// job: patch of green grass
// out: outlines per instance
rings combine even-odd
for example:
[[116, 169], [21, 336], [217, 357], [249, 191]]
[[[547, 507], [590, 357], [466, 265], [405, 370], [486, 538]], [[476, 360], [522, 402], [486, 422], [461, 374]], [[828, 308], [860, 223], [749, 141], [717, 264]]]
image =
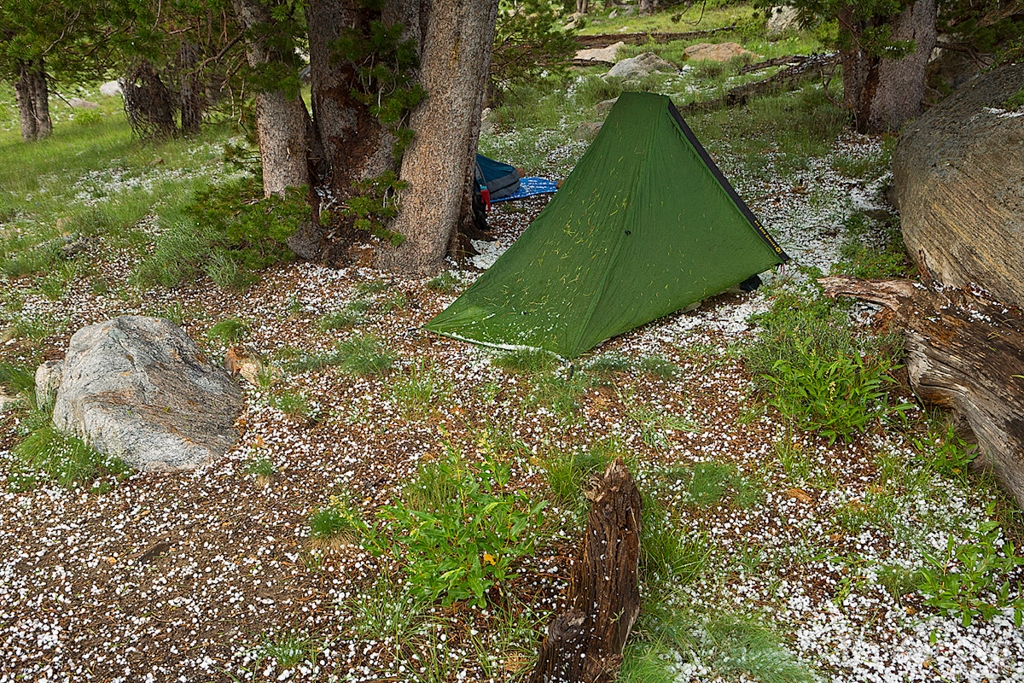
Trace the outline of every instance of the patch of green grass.
[[510, 673], [531, 671], [535, 664], [537, 655], [536, 634], [542, 630], [548, 615], [534, 609], [510, 596], [507, 602], [495, 606], [490, 628], [484, 632], [469, 636], [478, 663], [485, 676], [491, 679], [502, 680]]
[[343, 605], [353, 616], [348, 622], [354, 635], [362, 639], [381, 641], [394, 654], [422, 632], [425, 626], [425, 615], [429, 603], [421, 597], [414, 595], [405, 582], [389, 572], [383, 571], [377, 574], [376, 578], [357, 595], [346, 600]]
[[33, 392], [35, 387], [35, 371], [28, 366], [14, 364], [6, 361], [0, 361], [0, 386], [3, 386], [12, 396]]
[[1023, 87], [1006, 99], [1003, 104], [1004, 109], [1012, 111], [1024, 107], [1024, 87]]
[[453, 385], [433, 363], [419, 362], [392, 382], [390, 387], [391, 396], [406, 415], [419, 418], [429, 415], [441, 403], [445, 402], [454, 390]]
[[754, 178], [767, 179], [771, 177], [787, 176], [807, 168], [808, 158], [827, 156], [838, 137], [850, 128], [850, 113], [836, 104], [842, 94], [825, 92], [819, 84], [809, 82], [797, 91], [753, 99], [741, 110], [726, 108], [709, 112], [698, 112], [688, 117], [688, 123], [713, 155], [739, 159], [745, 172]]
[[880, 279], [912, 276], [915, 269], [908, 257], [897, 217], [879, 224], [860, 213], [854, 213], [845, 220], [846, 237], [840, 249], [842, 260], [833, 265], [831, 272], [835, 274], [851, 275], [861, 278], [876, 278]]
[[568, 378], [556, 369], [535, 376], [531, 392], [526, 404], [541, 406], [550, 410], [560, 418], [571, 421], [577, 420], [580, 416], [580, 401], [584, 393], [591, 383], [589, 378], [583, 373], [571, 373]]
[[550, 352], [540, 349], [524, 348], [499, 352], [491, 357], [491, 365], [520, 374], [535, 374], [551, 370], [559, 364], [556, 356]]
[[394, 311], [404, 310], [408, 305], [407, 299], [403, 293], [399, 291], [395, 291], [377, 302], [377, 310], [381, 315], [385, 315]]
[[639, 426], [641, 437], [644, 443], [658, 450], [665, 450], [670, 446], [669, 433], [676, 431], [696, 431], [696, 427], [687, 418], [667, 412], [662, 408], [639, 402], [628, 395], [621, 396], [624, 402], [627, 417]]
[[50, 424], [48, 412], [30, 420], [31, 431], [22, 442], [15, 446], [13, 452], [20, 466], [19, 471], [13, 473], [9, 480], [15, 488], [22, 490], [33, 487], [41, 481], [51, 481], [64, 488], [75, 488], [89, 483], [98, 478], [108, 476], [121, 477], [131, 473], [131, 468], [121, 460], [103, 455], [75, 436], [59, 431]]
[[380, 376], [387, 372], [393, 365], [396, 359], [395, 355], [384, 347], [378, 337], [371, 335], [361, 335], [349, 339], [338, 344], [332, 363], [345, 372], [360, 376]]
[[385, 279], [374, 279], [376, 280], [365, 281], [356, 283], [355, 288], [359, 295], [364, 296], [375, 294], [385, 291], [391, 287], [392, 283]]
[[583, 489], [590, 476], [604, 470], [615, 458], [614, 454], [603, 448], [592, 448], [556, 453], [547, 458], [544, 465], [546, 471], [548, 483], [555, 500], [560, 504], [577, 508], [583, 507]]
[[675, 586], [686, 585], [697, 579], [703, 572], [711, 553], [707, 535], [684, 536], [669, 523], [666, 512], [654, 496], [646, 495], [643, 500], [641, 532], [640, 567], [643, 582], [670, 583]]
[[290, 669], [304, 662], [315, 663], [321, 649], [322, 645], [318, 640], [304, 633], [297, 632], [293, 633], [280, 634], [275, 637], [266, 637], [254, 653], [259, 663], [270, 659], [279, 667], [283, 669]]
[[246, 321], [236, 318], [227, 318], [216, 323], [210, 327], [207, 333], [207, 338], [223, 345], [230, 345], [238, 342], [245, 338], [249, 333], [250, 329], [250, 324]]
[[714, 462], [703, 462], [695, 465], [688, 492], [691, 500], [700, 507], [706, 507], [720, 502], [725, 495], [729, 483], [737, 473], [734, 465]]
[[269, 402], [272, 407], [276, 408], [293, 419], [309, 419], [312, 415], [312, 409], [307, 399], [302, 393], [283, 391], [270, 397]]
[[331, 496], [329, 504], [314, 511], [309, 518], [310, 537], [314, 547], [327, 548], [335, 548], [356, 542], [362, 537], [365, 527], [362, 523], [358, 512], [348, 498], [343, 496]]
[[251, 459], [246, 462], [242, 469], [242, 473], [255, 477], [259, 480], [264, 481], [268, 481], [274, 477], [277, 473], [277, 469], [272, 460], [264, 455], [260, 457]]
[[317, 322], [317, 328], [323, 332], [348, 329], [359, 325], [363, 319], [360, 311], [348, 307], [339, 311], [326, 314], [320, 317]]
[[446, 270], [430, 280], [426, 283], [425, 287], [430, 290], [440, 292], [446, 294], [454, 294], [460, 290], [462, 286], [461, 279], [451, 271]]

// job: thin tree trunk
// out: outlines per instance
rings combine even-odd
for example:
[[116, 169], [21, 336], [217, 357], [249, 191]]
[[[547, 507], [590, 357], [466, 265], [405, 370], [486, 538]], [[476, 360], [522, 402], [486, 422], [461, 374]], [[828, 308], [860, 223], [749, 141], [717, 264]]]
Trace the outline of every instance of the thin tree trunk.
[[469, 165], [476, 149], [483, 91], [489, 69], [498, 5], [498, 0], [452, 0], [433, 5], [424, 38], [421, 72], [421, 82], [429, 96], [412, 114], [410, 124], [416, 135], [403, 160], [401, 178], [409, 183], [408, 189], [402, 192], [400, 210], [392, 229], [405, 236], [405, 243], [384, 255], [383, 262], [390, 268], [408, 276], [424, 276], [440, 270], [452, 234], [457, 225], [465, 196]]
[[18, 77], [15, 83], [16, 100], [19, 116], [22, 140], [27, 142], [36, 140], [37, 136], [36, 118], [34, 111], [33, 90], [29, 68], [25, 62], [19, 60], [17, 64]]
[[[307, 151], [308, 147], [305, 106], [298, 92], [291, 93], [279, 89], [256, 93], [256, 120], [262, 166], [264, 195], [283, 194], [287, 188], [305, 185], [309, 182]], [[264, 43], [259, 36], [259, 27], [272, 24], [272, 18], [266, 6], [257, 0], [233, 0], [234, 8], [240, 22], [251, 34], [246, 43], [246, 54], [250, 66], [257, 68], [270, 64], [287, 62], [276, 48]]]
[[180, 45], [179, 57], [181, 70], [180, 97], [181, 131], [185, 136], [199, 133], [203, 118], [202, 89], [199, 82], [199, 75], [195, 71], [199, 55], [199, 49], [197, 45], [184, 41]]
[[33, 98], [34, 112], [36, 119], [36, 139], [44, 139], [52, 133], [52, 122], [49, 111], [47, 77], [43, 58], [39, 58], [32, 80], [33, 86]]
[[[898, 130], [906, 121], [920, 113], [925, 90], [925, 78], [928, 61], [936, 42], [936, 0], [917, 0], [889, 23], [891, 30], [890, 39], [894, 41], [914, 41], [914, 51], [899, 59], [888, 59], [866, 52], [859, 43], [851, 8], [844, 8], [839, 15], [839, 22], [846, 38], [841, 57], [844, 86], [844, 105], [854, 113], [858, 130], [862, 132], [882, 132]], [[881, 22], [876, 22], [871, 26], [862, 28], [880, 28]]]
[[44, 139], [52, 133], [52, 122], [49, 114], [47, 82], [43, 58], [29, 60], [17, 60], [17, 79], [15, 83], [16, 99], [23, 142]]
[[638, 15], [648, 15], [653, 14], [657, 4], [657, 0], [639, 0], [638, 7]]

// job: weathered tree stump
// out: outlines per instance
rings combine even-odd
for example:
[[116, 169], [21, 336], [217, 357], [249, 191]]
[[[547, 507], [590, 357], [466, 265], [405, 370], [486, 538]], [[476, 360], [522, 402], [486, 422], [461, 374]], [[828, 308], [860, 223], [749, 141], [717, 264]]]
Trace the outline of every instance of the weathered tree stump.
[[1024, 315], [1020, 309], [991, 300], [979, 292], [949, 288], [936, 292], [907, 280], [863, 280], [847, 277], [826, 277], [818, 280], [830, 297], [847, 296], [877, 303], [893, 312], [893, 323], [904, 329], [908, 372], [912, 388], [923, 401], [953, 409], [969, 423], [979, 446], [978, 464], [993, 471], [1001, 485], [1013, 495], [1020, 506], [1024, 508]]
[[538, 661], [529, 679], [529, 683], [611, 683], [622, 661], [622, 651], [640, 609], [638, 566], [640, 545], [641, 501], [640, 493], [621, 460], [617, 458], [591, 486], [586, 495], [591, 505], [580, 558], [573, 570], [565, 612], [553, 618], [539, 652]]

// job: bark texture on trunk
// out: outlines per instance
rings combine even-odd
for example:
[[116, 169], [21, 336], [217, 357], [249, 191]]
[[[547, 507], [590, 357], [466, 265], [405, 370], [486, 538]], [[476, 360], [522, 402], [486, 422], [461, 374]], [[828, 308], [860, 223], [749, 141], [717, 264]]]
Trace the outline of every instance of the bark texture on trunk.
[[401, 195], [399, 213], [391, 229], [405, 236], [405, 243], [385, 254], [382, 260], [386, 266], [405, 275], [416, 277], [435, 273], [443, 265], [445, 253], [462, 210], [470, 163], [476, 149], [483, 92], [489, 69], [498, 5], [497, 0], [452, 0], [432, 5], [424, 39], [420, 81], [429, 96], [411, 115], [409, 125], [417, 134], [403, 158], [401, 178], [410, 184]]
[[200, 132], [203, 116], [203, 108], [202, 89], [196, 69], [199, 58], [199, 47], [184, 40], [180, 45], [179, 58], [181, 73], [181, 77], [179, 98], [181, 122], [180, 126], [182, 134], [187, 135], [196, 134]]
[[[357, 65], [337, 57], [332, 46], [346, 29], [369, 30], [370, 22], [381, 15], [365, 8], [356, 0], [311, 0], [307, 6], [307, 17], [311, 74], [311, 101], [316, 135], [323, 149], [324, 163], [318, 170], [324, 182], [340, 200], [352, 196], [352, 184], [394, 169], [391, 147], [392, 138], [365, 105], [352, 95], [358, 83]], [[415, 0], [405, 0], [408, 5]]]
[[21, 133], [23, 141], [33, 141], [48, 137], [52, 132], [52, 123], [49, 112], [47, 79], [44, 60], [40, 58], [17, 61], [17, 79], [15, 83], [16, 101], [19, 114]]
[[[264, 195], [283, 194], [287, 188], [305, 185], [309, 182], [307, 154], [307, 113], [300, 95], [282, 90], [273, 90], [256, 93], [256, 120], [262, 168]], [[234, 9], [240, 22], [249, 33], [245, 44], [248, 63], [254, 68], [285, 61], [280, 52], [260, 39], [261, 28], [271, 24], [272, 20], [269, 10], [258, 0], [233, 0]]]
[[[894, 41], [914, 41], [914, 51], [899, 59], [887, 59], [868, 52], [858, 42], [859, 36], [854, 34], [855, 19], [851, 8], [845, 8], [839, 14], [839, 23], [847, 42], [841, 54], [844, 90], [844, 105], [854, 113], [858, 131], [875, 133], [898, 130], [907, 120], [921, 113], [925, 89], [925, 79], [928, 61], [936, 42], [936, 0], [916, 0], [889, 23], [891, 29], [890, 38]], [[880, 19], [863, 28], [877, 28], [883, 24]]]
[[567, 599], [567, 610], [550, 621], [547, 635], [541, 645], [537, 662], [528, 683], [610, 683], [615, 680], [626, 641], [640, 610], [639, 580], [638, 576], [642, 505], [639, 491], [621, 459], [616, 459], [586, 493], [591, 505], [580, 558], [574, 569]]
[[873, 302], [893, 311], [896, 324], [904, 329], [910, 385], [923, 401], [954, 410], [968, 422], [979, 445], [978, 466], [991, 469], [1002, 486], [1014, 496], [1019, 506], [1024, 507], [1024, 339], [1024, 316], [1020, 309], [988, 300], [969, 291], [946, 288], [936, 293], [907, 280], [871, 281], [845, 277], [827, 277], [818, 279], [829, 296], [848, 296]]

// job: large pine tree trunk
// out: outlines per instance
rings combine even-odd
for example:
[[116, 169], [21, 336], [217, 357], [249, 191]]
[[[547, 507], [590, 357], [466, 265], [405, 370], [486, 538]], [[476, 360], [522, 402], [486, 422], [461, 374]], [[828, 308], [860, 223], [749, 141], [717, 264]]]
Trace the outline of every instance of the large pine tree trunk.
[[47, 80], [43, 58], [28, 60], [17, 60], [17, 79], [15, 83], [16, 100], [19, 116], [22, 139], [28, 141], [43, 139], [52, 133], [52, 123], [49, 112]]
[[[309, 182], [307, 155], [307, 111], [299, 93], [279, 89], [259, 92], [256, 96], [256, 118], [265, 196], [283, 194], [287, 188], [305, 185]], [[262, 38], [263, 29], [273, 22], [268, 7], [258, 0], [233, 0], [233, 6], [240, 22], [249, 33], [246, 43], [247, 61], [255, 69], [274, 64], [287, 63], [282, 54]]]
[[857, 26], [851, 8], [844, 8], [839, 15], [839, 24], [845, 36], [845, 46], [841, 54], [844, 90], [844, 105], [854, 113], [858, 130], [862, 132], [882, 132], [898, 130], [906, 121], [920, 113], [925, 90], [925, 74], [930, 55], [936, 43], [936, 0], [916, 0], [890, 22], [890, 39], [894, 41], [914, 41], [914, 50], [900, 59], [886, 59], [862, 49], [857, 33], [882, 26], [882, 19], [877, 20], [866, 26]]
[[450, 0], [432, 5], [423, 44], [421, 82], [429, 97], [411, 114], [410, 125], [416, 135], [403, 160], [401, 176], [410, 185], [402, 194], [400, 211], [392, 229], [406, 237], [404, 243], [386, 254], [383, 260], [388, 267], [407, 276], [424, 276], [440, 270], [453, 231], [456, 227], [464, 201], [469, 165], [476, 149], [483, 90], [489, 69], [498, 5], [498, 0]]

